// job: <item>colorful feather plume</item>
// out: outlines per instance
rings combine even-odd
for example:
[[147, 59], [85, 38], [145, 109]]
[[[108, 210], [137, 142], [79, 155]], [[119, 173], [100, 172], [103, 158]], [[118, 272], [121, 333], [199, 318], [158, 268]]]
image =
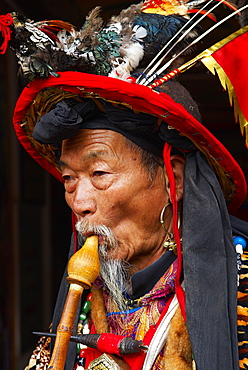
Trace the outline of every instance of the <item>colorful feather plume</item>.
[[[11, 13], [12, 24], [6, 34], [6, 41], [3, 48], [4, 50], [11, 32], [10, 48], [16, 52], [20, 66], [20, 74], [28, 81], [38, 78], [47, 78], [49, 74], [56, 76], [59, 71], [71, 70], [104, 75], [126, 80], [135, 74], [137, 68], [144, 68], [162, 52], [159, 63], [163, 63], [176, 54], [182, 54], [186, 47], [188, 53], [190, 43], [196, 38], [200, 30], [198, 18], [202, 19], [206, 16], [211, 16], [211, 11], [206, 11], [204, 6], [191, 16], [197, 7], [201, 4], [208, 4], [214, 1], [224, 2], [221, 0], [198, 0], [189, 2], [181, 0], [147, 0], [142, 4], [132, 5], [127, 9], [122, 11], [119, 16], [111, 18], [107, 25], [103, 27], [103, 21], [99, 14], [100, 8], [96, 8], [90, 13], [81, 29], [77, 30], [72, 24], [57, 20], [47, 20], [39, 22], [35, 22], [15, 13]], [[173, 41], [172, 47], [167, 46]]]

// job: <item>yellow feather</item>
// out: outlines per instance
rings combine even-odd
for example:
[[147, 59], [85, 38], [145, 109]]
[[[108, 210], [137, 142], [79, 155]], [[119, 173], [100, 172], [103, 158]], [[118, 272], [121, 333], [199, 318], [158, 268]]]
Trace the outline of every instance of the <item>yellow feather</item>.
[[145, 0], [141, 9], [142, 12], [148, 13], [159, 14], [167, 16], [172, 14], [176, 14], [181, 15], [183, 16], [187, 14], [188, 10], [186, 3], [188, 1], [168, 0]]

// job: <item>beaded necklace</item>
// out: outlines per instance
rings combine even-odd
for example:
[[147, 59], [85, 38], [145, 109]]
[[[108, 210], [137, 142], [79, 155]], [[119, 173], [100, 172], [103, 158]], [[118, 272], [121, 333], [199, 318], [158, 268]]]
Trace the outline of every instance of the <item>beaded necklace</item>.
[[[90, 332], [90, 327], [89, 318], [91, 307], [92, 293], [89, 293], [86, 299], [83, 303], [81, 308], [81, 312], [79, 316], [79, 319], [77, 329], [77, 333], [78, 335], [83, 334], [89, 334]], [[87, 346], [80, 343], [77, 343], [77, 353], [76, 362], [74, 368], [74, 370], [84, 370], [85, 367], [86, 353]]]

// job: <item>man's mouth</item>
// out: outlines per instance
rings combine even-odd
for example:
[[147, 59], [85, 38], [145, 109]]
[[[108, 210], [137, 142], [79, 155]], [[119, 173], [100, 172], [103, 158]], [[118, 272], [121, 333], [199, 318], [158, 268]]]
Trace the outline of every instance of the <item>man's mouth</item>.
[[95, 234], [91, 231], [87, 231], [89, 232], [83, 232], [82, 235], [83, 237], [87, 238], [94, 235], [97, 235]]
[[99, 245], [104, 243], [105, 241], [105, 236], [101, 234], [90, 232], [86, 232], [81, 235], [86, 238], [87, 238], [91, 236], [96, 235], [98, 236], [98, 241]]
[[[76, 227], [77, 230], [82, 239], [85, 239], [93, 235], [97, 235], [98, 237], [98, 242], [99, 246], [101, 246], [105, 248], [106, 252], [117, 248], [118, 244], [117, 240], [114, 235], [112, 230], [108, 227], [102, 224], [94, 224], [84, 220], [82, 220], [77, 222]], [[84, 243], [84, 240], [81, 241]]]

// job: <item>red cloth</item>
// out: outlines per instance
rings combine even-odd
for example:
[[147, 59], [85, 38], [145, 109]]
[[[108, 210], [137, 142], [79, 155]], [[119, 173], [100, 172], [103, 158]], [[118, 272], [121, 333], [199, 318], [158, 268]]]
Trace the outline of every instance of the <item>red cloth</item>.
[[226, 44], [212, 54], [212, 56], [216, 61], [222, 68], [231, 82], [236, 94], [239, 105], [246, 120], [248, 121], [248, 92], [247, 88], [248, 84], [248, 27], [242, 29], [246, 30], [243, 34], [239, 34], [242, 30], [241, 30], [231, 36], [239, 35], [232, 39]]

